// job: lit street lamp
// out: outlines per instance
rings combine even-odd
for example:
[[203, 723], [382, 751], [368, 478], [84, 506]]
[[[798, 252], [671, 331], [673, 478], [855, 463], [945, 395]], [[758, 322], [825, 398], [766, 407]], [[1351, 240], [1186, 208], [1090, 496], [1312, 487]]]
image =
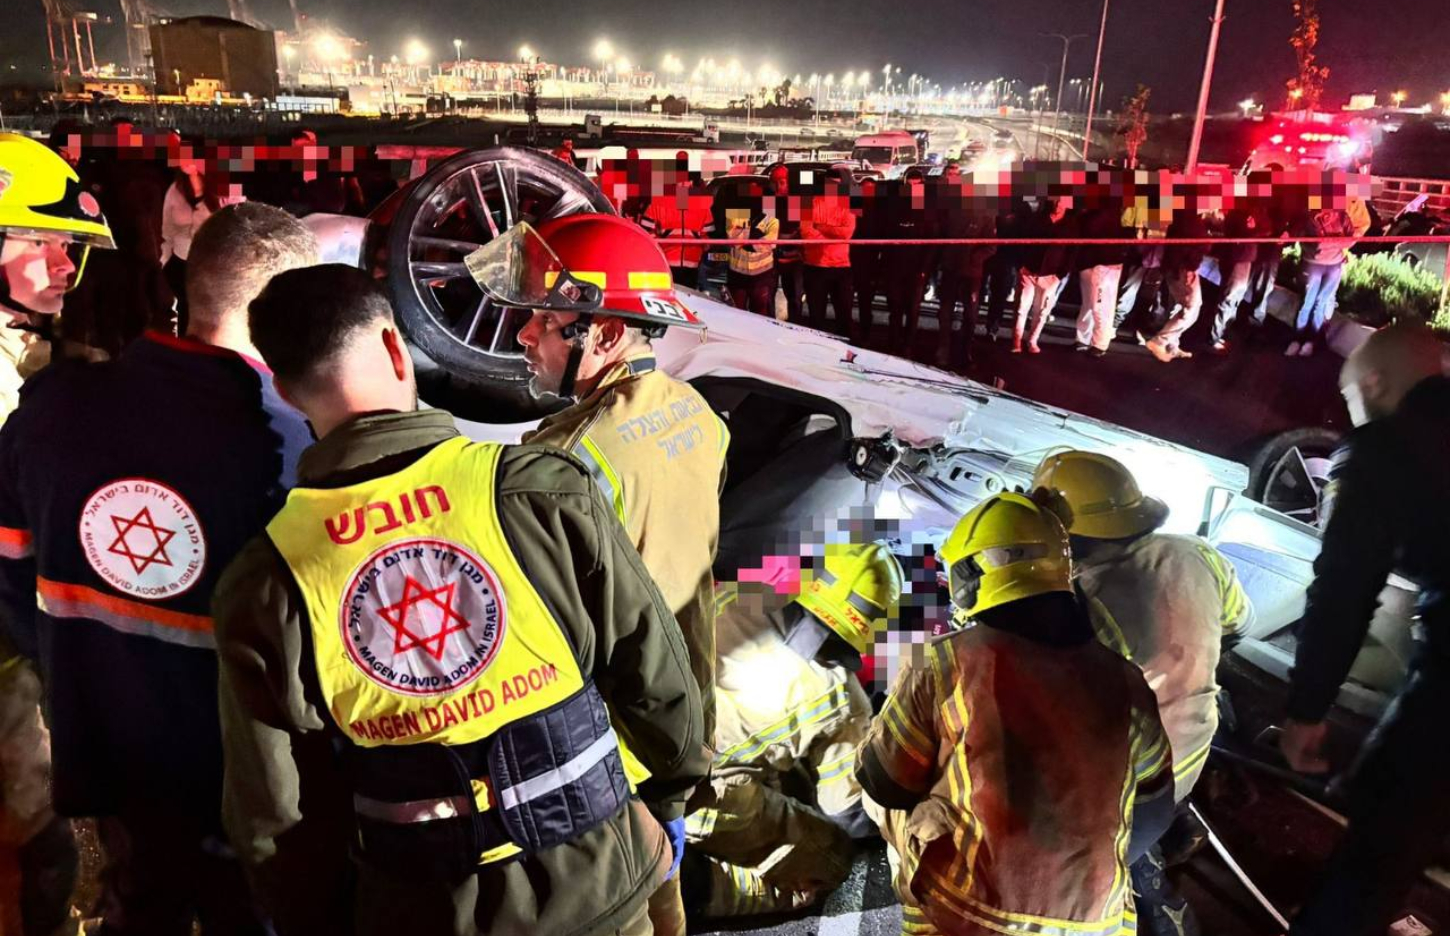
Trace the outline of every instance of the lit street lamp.
[[1403, 90], [1394, 92], [1391, 96], [1391, 99], [1395, 107], [1398, 108], [1402, 106], [1407, 97], [1407, 93]]
[[535, 57], [535, 53], [529, 44], [523, 44], [518, 50], [518, 55], [521, 62], [528, 63], [532, 62]]
[[1257, 106], [1255, 102], [1252, 98], [1243, 100], [1239, 103], [1239, 107], [1243, 110], [1244, 116], [1246, 119], [1251, 116], [1253, 109]]
[[452, 43], [455, 49], [457, 62], [461, 63], [461, 48], [463, 44], [462, 40], [458, 38], [453, 38]]

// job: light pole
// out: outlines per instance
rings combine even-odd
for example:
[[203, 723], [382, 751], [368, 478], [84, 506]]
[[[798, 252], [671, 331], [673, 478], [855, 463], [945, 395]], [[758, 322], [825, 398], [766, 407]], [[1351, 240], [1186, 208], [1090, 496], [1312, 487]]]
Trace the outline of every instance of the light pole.
[[1109, 6], [1110, 0], [1104, 0], [1092, 79], [1087, 110], [1083, 142], [1083, 157], [1085, 161], [1089, 158], [1094, 111], [1096, 106], [1101, 63], [1104, 45]]
[[1225, 0], [1217, 0], [1215, 12], [1212, 22], [1209, 43], [1193, 132], [1184, 173], [1190, 175], [1196, 170], [1206, 116], [1219, 37], [1224, 16]]
[[454, 38], [452, 41], [456, 54], [456, 62], [461, 65], [461, 48], [464, 42], [459, 38]]
[[1073, 41], [1088, 37], [1084, 34], [1065, 35], [1061, 34], [1044, 34], [1045, 36], [1061, 40], [1063, 44], [1063, 49], [1057, 94], [1054, 103], [1055, 107], [1052, 134], [1055, 142], [1061, 110], [1062, 98], [1065, 81], [1065, 72], [1070, 46]]

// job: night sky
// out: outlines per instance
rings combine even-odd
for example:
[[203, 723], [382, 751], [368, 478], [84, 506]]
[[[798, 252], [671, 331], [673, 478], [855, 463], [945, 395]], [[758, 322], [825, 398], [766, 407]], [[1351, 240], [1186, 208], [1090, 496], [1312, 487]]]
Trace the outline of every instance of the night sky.
[[[1092, 37], [1074, 44], [1067, 77], [1090, 76], [1100, 6], [1097, 0], [779, 0], [775, 3], [686, 0], [612, 0], [590, 4], [571, 0], [438, 0], [405, 4], [396, 0], [300, 0], [303, 12], [370, 43], [369, 50], [381, 59], [399, 52], [406, 39], [417, 35], [440, 57], [451, 56], [453, 37], [465, 39], [464, 56], [507, 58], [525, 41], [548, 61], [586, 64], [594, 39], [607, 35], [620, 53], [654, 68], [666, 51], [679, 55], [689, 68], [707, 54], [722, 62], [737, 56], [752, 71], [767, 63], [786, 74], [870, 69], [880, 83], [880, 68], [888, 61], [946, 84], [1008, 76], [1033, 84], [1056, 81], [1061, 45], [1040, 32], [1089, 33]], [[1434, 99], [1450, 88], [1450, 57], [1444, 52], [1450, 7], [1444, 0], [1319, 0], [1323, 24], [1319, 56], [1332, 70], [1325, 102], [1340, 102], [1353, 92], [1407, 90], [1412, 104]], [[1109, 106], [1116, 106], [1138, 81], [1152, 86], [1155, 113], [1194, 107], [1213, 0], [1113, 0], [1103, 66]], [[1212, 106], [1224, 111], [1251, 94], [1276, 106], [1295, 65], [1287, 40], [1292, 27], [1290, 0], [1229, 0]], [[43, 62], [45, 46], [41, 0], [2, 0], [5, 22], [0, 34], [0, 65]], [[169, 0], [161, 5], [176, 14], [226, 12], [226, 0]], [[254, 14], [280, 26], [290, 22], [286, 0], [250, 0]], [[122, 47], [119, 27], [97, 28], [98, 52]], [[120, 19], [117, 0], [82, 0], [99, 13]]]

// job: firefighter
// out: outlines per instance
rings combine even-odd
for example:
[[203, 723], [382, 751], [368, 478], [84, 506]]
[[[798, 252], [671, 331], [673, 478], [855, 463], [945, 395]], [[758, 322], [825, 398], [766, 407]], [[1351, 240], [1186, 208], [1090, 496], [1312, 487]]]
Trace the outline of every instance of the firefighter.
[[[699, 700], [678, 628], [613, 512], [580, 461], [548, 447], [469, 443], [444, 411], [418, 410], [412, 364], [382, 287], [354, 267], [330, 264], [277, 277], [252, 306], [251, 334], [283, 393], [306, 414], [320, 440], [303, 456], [299, 488], [228, 572], [217, 599], [223, 721], [228, 765], [225, 812], [228, 827], [280, 934], [649, 933], [645, 900], [675, 868], [662, 824], [681, 818], [685, 801], [708, 767]], [[350, 844], [359, 856], [355, 886], [341, 875]]]
[[[815, 902], [843, 883], [851, 868], [851, 841], [877, 834], [861, 805], [861, 790], [853, 771], [855, 750], [866, 735], [873, 709], [855, 674], [900, 602], [903, 574], [895, 558], [882, 544], [828, 546], [798, 595], [783, 595], [764, 584], [724, 583], [717, 590], [717, 756], [708, 800], [686, 818], [691, 854], [708, 856], [700, 874], [686, 878], [690, 907], [712, 917], [794, 910]], [[802, 780], [814, 796], [803, 802], [784, 792], [786, 783]]]
[[[50, 344], [42, 336], [48, 321], [60, 312], [66, 292], [77, 285], [90, 247], [113, 248], [110, 230], [95, 201], [79, 189], [79, 176], [64, 158], [42, 145], [20, 135], [0, 134], [0, 426], [18, 405], [22, 383], [50, 361]], [[34, 670], [0, 629], [0, 935], [51, 932], [67, 917], [77, 858], [69, 822], [55, 815], [50, 802], [50, 737], [40, 712], [41, 687]], [[23, 560], [29, 544], [0, 530], [0, 559]]]
[[66, 293], [80, 282], [90, 248], [115, 249], [109, 228], [94, 197], [82, 190], [75, 170], [63, 158], [40, 143], [16, 134], [0, 134], [0, 426], [18, 404], [20, 384], [50, 361], [50, 345], [42, 337], [51, 319], [60, 313]]
[[[1175, 803], [1185, 802], [1203, 770], [1219, 720], [1216, 674], [1222, 645], [1233, 641], [1253, 623], [1253, 607], [1228, 559], [1199, 537], [1158, 533], [1170, 510], [1161, 500], [1143, 495], [1129, 469], [1108, 455], [1070, 450], [1047, 457], [1038, 468], [1032, 483], [1034, 500], [1051, 501], [1068, 529], [1079, 589], [1094, 602], [1093, 621], [1101, 641], [1141, 667], [1155, 695], [1174, 761]], [[1193, 933], [1192, 912], [1185, 900], [1173, 893], [1164, 872], [1161, 850], [1156, 845], [1132, 867], [1141, 928], [1152, 933]]]
[[259, 933], [263, 926], [253, 915], [241, 868], [230, 857], [220, 825], [221, 763], [211, 596], [223, 567], [280, 504], [309, 433], [301, 415], [280, 401], [245, 332], [246, 305], [275, 271], [317, 262], [315, 237], [294, 218], [264, 205], [238, 205], [216, 213], [197, 233], [188, 271], [192, 313], [186, 339], [150, 332], [110, 363], [48, 367], [27, 384], [21, 404], [0, 432], [0, 614], [18, 650], [39, 661], [52, 740], [54, 804], [62, 817], [94, 817], [106, 861], [99, 905], [107, 933], [189, 934], [197, 917], [209, 933]]
[[1153, 696], [1138, 668], [1096, 642], [1086, 610], [1072, 592], [1068, 536], [1055, 515], [1021, 494], [1001, 494], [984, 501], [961, 519], [938, 553], [946, 569], [957, 622], [973, 625], [927, 644], [923, 656], [907, 662], [860, 752], [856, 767], [872, 814], [901, 861], [895, 887], [904, 907], [905, 931], [913, 933], [996, 934], [1068, 932], [1118, 933], [1131, 930], [1128, 864], [1161, 830], [1171, 812], [1172, 762]]
[[[705, 710], [705, 738], [713, 737], [715, 639], [712, 570], [719, 534], [719, 495], [724, 483], [728, 431], [698, 391], [658, 370], [650, 342], [672, 326], [698, 330], [704, 326], [675, 296], [669, 267], [657, 243], [636, 225], [604, 214], [581, 214], [551, 222], [535, 233], [524, 225], [486, 247], [470, 263], [481, 283], [506, 305], [533, 310], [519, 334], [535, 394], [557, 394], [571, 405], [547, 418], [523, 440], [568, 451], [583, 461], [625, 528], [682, 629]], [[685, 924], [678, 880], [672, 880], [654, 903], [655, 932], [683, 934]], [[497, 283], [525, 283], [521, 290], [498, 292]], [[501, 258], [527, 258], [522, 270]]]
[[1317, 890], [1304, 905], [1290, 932], [1294, 934], [1381, 934], [1389, 928], [1421, 870], [1437, 856], [1450, 830], [1450, 798], [1444, 796], [1450, 749], [1444, 742], [1444, 724], [1450, 703], [1450, 472], [1450, 380], [1444, 375], [1443, 346], [1428, 329], [1397, 325], [1372, 334], [1346, 361], [1339, 382], [1355, 427], [1334, 456], [1322, 508], [1328, 519], [1302, 619], [1281, 746], [1291, 767], [1311, 774], [1329, 771], [1324, 749], [1329, 732], [1327, 716], [1362, 644], [1391, 570], [1420, 586], [1415, 630], [1418, 648], [1404, 686], [1357, 758], [1348, 786], [1348, 827]]

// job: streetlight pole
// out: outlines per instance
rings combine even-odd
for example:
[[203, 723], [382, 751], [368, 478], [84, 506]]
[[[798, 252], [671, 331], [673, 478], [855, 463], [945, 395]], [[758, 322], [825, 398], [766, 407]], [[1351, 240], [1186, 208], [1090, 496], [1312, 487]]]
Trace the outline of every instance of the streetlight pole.
[[1097, 99], [1101, 61], [1103, 52], [1110, 0], [1104, 0], [1091, 87], [1089, 93], [1089, 97], [1084, 134], [1083, 149], [1083, 157], [1086, 161], [1089, 157], [1093, 119]]
[[1217, 0], [1215, 13], [1212, 22], [1208, 49], [1195, 122], [1185, 169], [1185, 174], [1191, 174], [1196, 171], [1209, 99], [1212, 78], [1221, 26], [1224, 16], [1225, 0]]
[[1072, 42], [1078, 39], [1087, 38], [1086, 34], [1074, 34], [1070, 36], [1061, 34], [1043, 34], [1049, 37], [1060, 39], [1063, 44], [1063, 49], [1057, 94], [1054, 103], [1054, 121], [1052, 127], [1052, 135], [1055, 147], [1057, 140], [1056, 134], [1058, 129], [1062, 103], [1062, 98], [1065, 82], [1065, 72], [1070, 46]]

